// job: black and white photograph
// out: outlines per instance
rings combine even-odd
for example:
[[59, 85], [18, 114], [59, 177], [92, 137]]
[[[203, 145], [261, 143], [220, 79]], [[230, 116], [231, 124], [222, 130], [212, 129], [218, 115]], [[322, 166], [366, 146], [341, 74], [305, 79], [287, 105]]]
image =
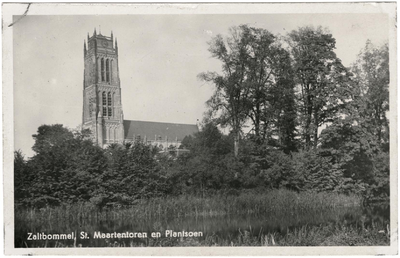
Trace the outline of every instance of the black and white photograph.
[[397, 194], [397, 82], [396, 3], [373, 3], [141, 4], [3, 4], [3, 91], [4, 213], [6, 254], [157, 255], [185, 254], [189, 249], [195, 255], [361, 254], [394, 254], [398, 253]]

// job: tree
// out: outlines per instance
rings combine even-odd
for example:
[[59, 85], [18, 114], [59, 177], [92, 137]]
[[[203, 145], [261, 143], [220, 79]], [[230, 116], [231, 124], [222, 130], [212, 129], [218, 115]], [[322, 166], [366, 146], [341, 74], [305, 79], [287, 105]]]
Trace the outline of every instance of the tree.
[[[280, 69], [275, 78], [275, 84], [270, 89], [268, 98], [266, 98], [269, 104], [268, 108], [269, 108], [271, 115], [264, 117], [264, 134], [266, 134], [268, 128], [269, 130], [267, 140], [270, 141], [277, 137], [279, 141], [278, 146], [286, 153], [292, 152], [297, 150], [297, 144], [295, 139], [296, 135], [297, 116], [296, 111], [296, 107], [293, 76], [294, 77], [289, 56], [287, 52], [282, 52], [280, 55], [280, 59], [283, 64], [279, 65]], [[266, 127], [270, 123], [270, 128]]]
[[14, 151], [14, 197], [16, 202], [23, 202], [26, 200], [23, 200], [29, 196], [29, 186], [31, 181], [31, 177], [32, 173], [30, 173], [30, 169], [27, 166], [27, 162], [24, 157], [23, 153], [19, 150], [18, 151]]
[[199, 74], [198, 77], [202, 80], [215, 84], [215, 91], [212, 97], [207, 102], [209, 109], [209, 117], [220, 116], [215, 120], [222, 126], [230, 126], [234, 135], [234, 152], [237, 157], [239, 150], [239, 141], [242, 128], [247, 119], [248, 109], [248, 97], [250, 92], [250, 88], [246, 80], [247, 76], [246, 69], [246, 63], [248, 59], [247, 50], [248, 45], [246, 41], [243, 37], [244, 31], [239, 27], [234, 27], [230, 29], [230, 35], [224, 40], [222, 36], [218, 35], [209, 42], [209, 50], [212, 56], [222, 61], [222, 76], [215, 72], [208, 72]]
[[222, 134], [216, 125], [210, 122], [205, 124], [200, 132], [195, 133], [193, 136], [188, 136], [184, 138], [182, 142], [191, 152], [191, 153], [195, 155], [201, 153], [205, 153], [212, 156], [221, 156], [230, 153], [231, 146], [232, 144], [231, 139], [227, 136]]
[[380, 47], [376, 47], [369, 41], [367, 41], [364, 49], [359, 53], [357, 61], [352, 66], [351, 70], [354, 75], [354, 84], [352, 98], [353, 101], [350, 115], [356, 119], [360, 125], [367, 129], [371, 133], [375, 136], [377, 141], [381, 144], [389, 143], [389, 122], [386, 116], [389, 109], [389, 83], [390, 79], [389, 70], [389, 57], [388, 44], [385, 44]]
[[278, 137], [281, 145], [285, 148], [293, 149], [296, 113], [295, 112], [295, 102], [293, 72], [289, 52], [282, 47], [278, 39], [267, 30], [243, 26], [249, 46], [247, 52], [249, 57], [247, 70], [248, 74], [247, 81], [251, 88], [249, 99], [249, 117], [253, 123], [254, 129], [255, 137], [259, 139], [258, 143], [261, 144], [273, 138], [271, 137]]
[[246, 58], [247, 59], [243, 60], [246, 67], [246, 81], [250, 89], [250, 95], [248, 100], [249, 110], [248, 115], [254, 126], [254, 130], [256, 137], [260, 136], [261, 128], [261, 124], [263, 121], [265, 126], [268, 119], [268, 107], [272, 103], [268, 103], [267, 96], [270, 94], [269, 89], [275, 84], [277, 72], [274, 65], [279, 59], [277, 53], [279, 46], [275, 42], [275, 36], [263, 29], [249, 27], [243, 24], [240, 28], [242, 31], [242, 40], [247, 44], [245, 52]]
[[287, 42], [289, 43], [293, 60], [295, 79], [300, 91], [299, 96], [300, 116], [300, 120], [304, 121], [302, 125], [302, 132], [306, 148], [317, 147], [318, 141], [318, 128], [323, 124], [332, 121], [338, 113], [340, 109], [348, 99], [348, 86], [350, 74], [337, 57], [334, 51], [335, 47], [335, 40], [329, 32], [319, 27], [315, 29], [311, 27], [303, 27], [288, 34]]
[[[293, 96], [293, 83], [291, 83], [290, 60], [288, 52], [281, 47], [274, 35], [264, 29], [255, 28], [244, 25], [230, 28], [230, 34], [224, 39], [221, 35], [217, 35], [209, 44], [212, 56], [222, 61], [222, 76], [214, 72], [201, 73], [199, 76], [202, 80], [213, 83], [216, 91], [207, 103], [210, 109], [209, 116], [215, 119], [221, 126], [230, 126], [234, 137], [234, 152], [236, 157], [238, 156], [240, 135], [245, 124], [250, 120], [253, 125], [253, 130], [260, 143], [271, 135], [270, 131], [273, 126], [278, 127], [284, 133], [282, 121], [293, 117], [285, 115], [290, 113], [283, 104], [283, 100], [294, 103], [287, 99]], [[286, 94], [284, 99], [278, 94]], [[282, 133], [277, 136], [286, 137]]]
[[343, 170], [343, 180], [340, 189], [345, 192], [351, 192], [362, 193], [366, 197], [389, 196], [389, 154], [382, 151], [376, 137], [362, 126], [355, 123], [352, 117], [348, 117], [337, 121], [322, 131], [321, 136], [321, 147], [326, 156], [332, 157], [332, 164], [336, 165]]
[[100, 174], [105, 170], [107, 161], [103, 154], [103, 150], [91, 141], [87, 132], [73, 132], [69, 130], [61, 125], [43, 125], [38, 128], [38, 133], [34, 135], [35, 141], [33, 148], [36, 153], [28, 162], [31, 175], [30, 191], [31, 205], [39, 207], [45, 205], [57, 205], [63, 203], [69, 203], [78, 201], [89, 200], [98, 187]]
[[175, 163], [169, 169], [169, 179], [176, 184], [182, 184], [176, 189], [185, 189], [186, 192], [197, 193], [203, 196], [211, 191], [219, 190], [227, 186], [234, 178], [234, 172], [228, 167], [237, 161], [232, 154], [232, 137], [223, 135], [215, 124], [211, 123], [206, 123], [203, 127], [201, 131], [191, 136], [185, 137], [182, 142], [190, 151], [188, 154], [180, 156]]
[[388, 122], [386, 114], [389, 109], [389, 94], [388, 90], [389, 78], [388, 48], [386, 43], [380, 47], [373, 46], [370, 41], [367, 41], [365, 48], [361, 51], [356, 62], [352, 66], [353, 77], [349, 88], [350, 96], [344, 110], [344, 116], [333, 121], [331, 125], [324, 129], [321, 134], [321, 147], [330, 155], [334, 157], [334, 161], [344, 172], [344, 183], [341, 188], [357, 192], [356, 189], [361, 189], [363, 194], [367, 197], [375, 196], [389, 196], [389, 157], [388, 153], [389, 135]]
[[340, 167], [344, 169], [344, 176], [356, 180], [360, 180], [367, 182], [372, 179], [373, 167], [372, 158], [378, 151], [376, 143], [368, 132], [364, 131], [360, 126], [352, 124], [352, 119], [347, 118], [345, 119], [341, 119], [324, 129], [321, 133], [321, 148], [335, 150], [332, 152], [335, 157], [335, 163], [340, 164]]
[[37, 134], [31, 136], [34, 138], [35, 142], [32, 148], [37, 154], [46, 153], [52, 150], [53, 147], [63, 143], [71, 139], [74, 137], [73, 133], [66, 128], [59, 124], [53, 125], [43, 125], [38, 128]]
[[157, 159], [156, 155], [158, 151], [157, 147], [149, 145], [138, 140], [132, 143], [122, 145], [116, 144], [112, 144], [104, 151], [107, 158], [107, 167], [101, 175], [101, 179], [100, 183], [102, 188], [91, 200], [99, 206], [119, 204], [125, 205], [134, 203], [134, 201], [151, 197], [160, 196], [169, 190], [169, 186], [166, 183], [166, 171], [161, 169], [164, 161], [161, 156]]

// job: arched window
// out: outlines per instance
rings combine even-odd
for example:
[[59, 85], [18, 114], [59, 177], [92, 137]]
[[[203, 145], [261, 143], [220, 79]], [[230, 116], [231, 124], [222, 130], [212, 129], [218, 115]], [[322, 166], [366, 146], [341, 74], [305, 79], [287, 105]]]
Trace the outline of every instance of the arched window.
[[104, 91], [102, 94], [102, 105], [105, 106], [107, 105], [107, 101], [106, 94]]
[[108, 106], [112, 106], [112, 101], [111, 94], [112, 93], [108, 92]]
[[106, 61], [106, 81], [109, 82], [110, 82], [110, 63], [108, 58]]
[[105, 72], [104, 68], [105, 70], [104, 58], [102, 58], [101, 61], [101, 81], [105, 81]]

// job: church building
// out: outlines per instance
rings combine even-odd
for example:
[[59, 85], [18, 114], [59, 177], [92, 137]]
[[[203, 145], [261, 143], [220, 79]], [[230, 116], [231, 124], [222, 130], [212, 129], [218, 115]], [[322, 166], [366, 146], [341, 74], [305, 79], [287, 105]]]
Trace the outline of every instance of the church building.
[[87, 45], [84, 41], [84, 71], [83, 94], [83, 104], [82, 127], [87, 128], [91, 130], [93, 139], [99, 146], [104, 147], [113, 143], [119, 143], [130, 142], [138, 140], [166, 149], [172, 146], [179, 147], [184, 137], [198, 132], [198, 128], [196, 124], [182, 124], [153, 122], [130, 120], [124, 120], [121, 98], [121, 88], [119, 76], [118, 59], [118, 50], [117, 39], [114, 43], [113, 32], [110, 37], [104, 36], [94, 30], [92, 37], [87, 36]]

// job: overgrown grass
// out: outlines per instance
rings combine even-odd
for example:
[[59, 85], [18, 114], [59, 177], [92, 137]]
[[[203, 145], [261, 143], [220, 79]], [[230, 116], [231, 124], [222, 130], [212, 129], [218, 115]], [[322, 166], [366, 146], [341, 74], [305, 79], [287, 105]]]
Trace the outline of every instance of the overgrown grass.
[[332, 193], [326, 193], [304, 192], [298, 193], [287, 190], [273, 190], [266, 193], [244, 193], [237, 196], [227, 195], [229, 196], [219, 195], [204, 198], [193, 196], [186, 196], [157, 198], [146, 200], [139, 200], [130, 206], [125, 207], [119, 206], [114, 206], [110, 208], [99, 209], [90, 203], [81, 203], [73, 205], [66, 205], [58, 207], [37, 209], [20, 209], [16, 215], [24, 220], [36, 220], [41, 218], [52, 219], [87, 219], [94, 216], [98, 219], [105, 218], [124, 219], [133, 217], [137, 219], [141, 218], [145, 218], [167, 217], [172, 216], [176, 217], [197, 216], [205, 217], [210, 216], [256, 214], [291, 212], [313, 211], [320, 210], [328, 210], [340, 207], [359, 206], [363, 205], [361, 197], [354, 195], [348, 195]]
[[[327, 215], [331, 220], [338, 221], [344, 216], [337, 211], [344, 207], [361, 207], [362, 199], [354, 195], [345, 195], [333, 193], [320, 193], [306, 192], [298, 193], [286, 190], [273, 190], [268, 192], [260, 193], [251, 192], [233, 196], [216, 195], [204, 198], [193, 196], [183, 196], [140, 200], [128, 207], [117, 206], [100, 209], [90, 203], [82, 203], [37, 209], [17, 208], [15, 212], [16, 238], [16, 245], [25, 246], [27, 232], [67, 232], [85, 230], [91, 233], [98, 230], [128, 230], [125, 222], [129, 222], [130, 228], [137, 229], [137, 225], [150, 222], [152, 228], [161, 231], [161, 221], [171, 218], [184, 220], [188, 217], [202, 218], [210, 222], [213, 218], [226, 217], [251, 216], [253, 221], [260, 221], [259, 227], [263, 226], [266, 220], [272, 225], [280, 224], [283, 217], [287, 222], [283, 228], [294, 228], [293, 230], [287, 229], [274, 232], [268, 231], [252, 232], [248, 230], [240, 230], [231, 236], [214, 234], [206, 231], [203, 238], [163, 238], [157, 239], [149, 238], [144, 241], [103, 240], [96, 242], [96, 246], [232, 246], [254, 245], [258, 246], [273, 245], [343, 245], [378, 244], [387, 243], [383, 235], [390, 234], [385, 231], [378, 234], [378, 230], [386, 230], [386, 225], [366, 230], [364, 226], [341, 225], [337, 224], [328, 226], [321, 224], [327, 221]], [[30, 242], [30, 246], [43, 247], [48, 246], [55, 247], [80, 246], [76, 242], [36, 243]], [[312, 220], [315, 226], [301, 226]], [[113, 224], [118, 224], [118, 228]]]

